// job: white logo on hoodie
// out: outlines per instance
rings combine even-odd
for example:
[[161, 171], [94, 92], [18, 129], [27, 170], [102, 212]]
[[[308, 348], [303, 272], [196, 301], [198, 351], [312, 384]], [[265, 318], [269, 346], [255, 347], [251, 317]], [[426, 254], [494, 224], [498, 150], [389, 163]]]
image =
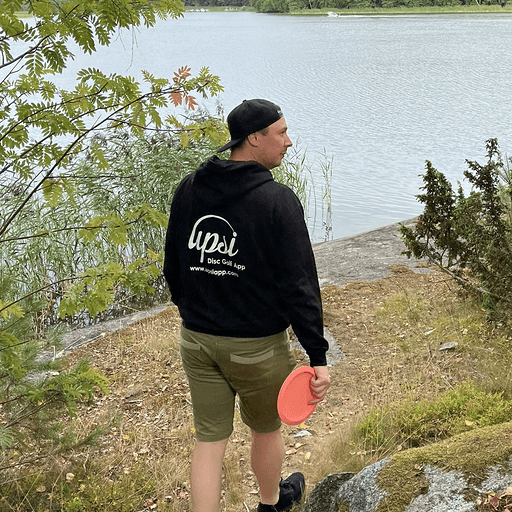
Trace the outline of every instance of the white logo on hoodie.
[[[217, 252], [224, 255], [235, 256], [239, 251], [234, 249], [237, 234], [227, 220], [219, 216], [213, 215], [206, 215], [197, 220], [193, 227], [188, 243], [188, 249], [196, 249], [201, 252], [200, 262], [203, 263], [205, 253], [211, 254]], [[206, 232], [203, 238], [203, 231], [199, 231], [198, 228], [201, 222], [211, 218], [218, 219], [226, 223], [232, 231], [232, 240], [228, 243], [225, 236], [217, 233]]]

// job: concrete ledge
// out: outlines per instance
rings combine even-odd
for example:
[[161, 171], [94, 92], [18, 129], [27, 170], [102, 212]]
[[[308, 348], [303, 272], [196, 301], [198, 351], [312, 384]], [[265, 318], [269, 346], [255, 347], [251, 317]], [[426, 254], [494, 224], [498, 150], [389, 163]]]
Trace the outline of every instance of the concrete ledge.
[[[349, 281], [366, 280], [376, 280], [390, 275], [389, 265], [405, 265], [417, 273], [426, 273], [432, 271], [426, 268], [415, 268], [420, 261], [401, 254], [406, 248], [398, 231], [399, 223], [394, 223], [383, 227], [331, 241], [312, 244], [315, 255], [320, 283], [322, 287], [328, 285], [342, 285]], [[409, 226], [414, 226], [417, 216], [400, 223]]]

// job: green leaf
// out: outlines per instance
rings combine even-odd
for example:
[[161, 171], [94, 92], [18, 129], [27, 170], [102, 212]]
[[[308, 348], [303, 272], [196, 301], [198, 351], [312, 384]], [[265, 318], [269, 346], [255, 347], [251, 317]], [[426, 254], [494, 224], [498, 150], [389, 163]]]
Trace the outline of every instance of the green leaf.
[[5, 450], [10, 447], [13, 443], [14, 439], [14, 432], [12, 428], [7, 428], [4, 426], [0, 426], [0, 450]]
[[49, 178], [43, 181], [42, 188], [43, 196], [48, 204], [52, 207], [57, 206], [63, 194], [63, 189], [61, 181], [53, 178]]
[[[41, 346], [37, 340], [42, 334], [38, 328], [68, 315], [72, 317], [87, 310], [93, 315], [110, 307], [117, 300], [119, 291], [139, 294], [152, 293], [154, 280], [161, 275], [162, 256], [161, 247], [172, 195], [180, 179], [195, 167], [198, 160], [211, 151], [201, 135], [200, 123], [186, 150], [180, 148], [178, 136], [162, 123], [162, 113], [169, 105], [171, 91], [184, 98], [218, 92], [218, 80], [202, 70], [199, 78], [183, 72], [178, 85], [145, 72], [141, 85], [132, 76], [107, 75], [94, 68], [79, 71], [72, 90], [62, 90], [52, 78], [65, 69], [75, 50], [93, 53], [99, 44], [107, 46], [120, 29], [154, 25], [157, 19], [181, 16], [183, 3], [173, 0], [102, 0], [40, 1], [6, 0], [0, 1], [0, 53], [6, 74], [0, 82], [0, 163], [5, 172], [0, 174], [0, 258], [2, 265], [0, 280], [0, 329], [8, 325], [10, 330], [0, 330], [0, 368], [10, 386], [1, 388], [26, 415], [11, 432], [0, 431], [0, 448], [15, 444], [22, 429], [25, 444], [44, 454], [48, 432], [62, 420], [58, 407], [66, 406], [71, 415], [79, 400], [91, 398], [93, 390], [106, 390], [106, 383], [87, 366], [35, 383], [24, 377], [39, 369], [34, 359]], [[14, 14], [23, 8], [35, 17], [26, 24]], [[7, 308], [7, 299], [20, 302]], [[20, 54], [20, 48], [26, 48], [28, 53]]]
[[31, 7], [32, 7], [32, 11], [35, 17], [41, 17], [45, 18], [48, 17], [54, 12], [52, 6], [49, 2], [44, 2], [40, 1], [38, 2], [32, 2]]
[[0, 330], [0, 368], [3, 372], [7, 372], [13, 379], [18, 380], [22, 379], [28, 372], [28, 368], [22, 364], [25, 362], [21, 359], [16, 347], [20, 345], [20, 341], [16, 336]]
[[85, 229], [80, 229], [78, 233], [79, 237], [89, 242], [93, 240], [97, 237], [100, 232], [100, 228], [103, 224], [106, 216], [95, 216], [88, 221], [85, 225]]
[[185, 148], [188, 146], [189, 142], [189, 136], [187, 132], [186, 131], [182, 131], [180, 134], [180, 141], [183, 148]]
[[11, 315], [17, 318], [22, 318], [25, 314], [23, 309], [21, 308], [19, 304], [14, 304], [8, 307], [8, 303], [0, 300], [0, 314], [4, 320], [7, 319]]

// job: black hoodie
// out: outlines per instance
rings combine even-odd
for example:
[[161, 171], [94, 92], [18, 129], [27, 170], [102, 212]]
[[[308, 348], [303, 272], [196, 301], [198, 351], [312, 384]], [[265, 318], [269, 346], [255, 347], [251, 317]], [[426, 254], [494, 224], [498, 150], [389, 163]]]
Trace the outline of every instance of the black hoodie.
[[166, 238], [164, 274], [169, 286], [172, 300], [178, 307], [185, 327], [193, 331], [222, 336], [247, 338], [269, 336], [285, 330], [290, 324], [309, 357], [311, 366], [325, 366], [328, 344], [323, 335], [322, 307], [314, 257], [300, 202], [294, 192], [286, 186], [275, 182], [270, 171], [256, 162], [225, 161], [213, 156], [180, 183], [173, 200]]

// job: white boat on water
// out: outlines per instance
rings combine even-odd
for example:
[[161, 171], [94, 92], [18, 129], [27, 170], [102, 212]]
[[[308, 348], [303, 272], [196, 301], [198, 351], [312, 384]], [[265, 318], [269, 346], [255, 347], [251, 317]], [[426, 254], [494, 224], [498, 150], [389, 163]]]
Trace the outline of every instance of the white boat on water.
[[327, 16], [330, 17], [338, 17], [341, 16], [337, 13], [335, 12], [331, 12], [331, 11], [327, 13]]

